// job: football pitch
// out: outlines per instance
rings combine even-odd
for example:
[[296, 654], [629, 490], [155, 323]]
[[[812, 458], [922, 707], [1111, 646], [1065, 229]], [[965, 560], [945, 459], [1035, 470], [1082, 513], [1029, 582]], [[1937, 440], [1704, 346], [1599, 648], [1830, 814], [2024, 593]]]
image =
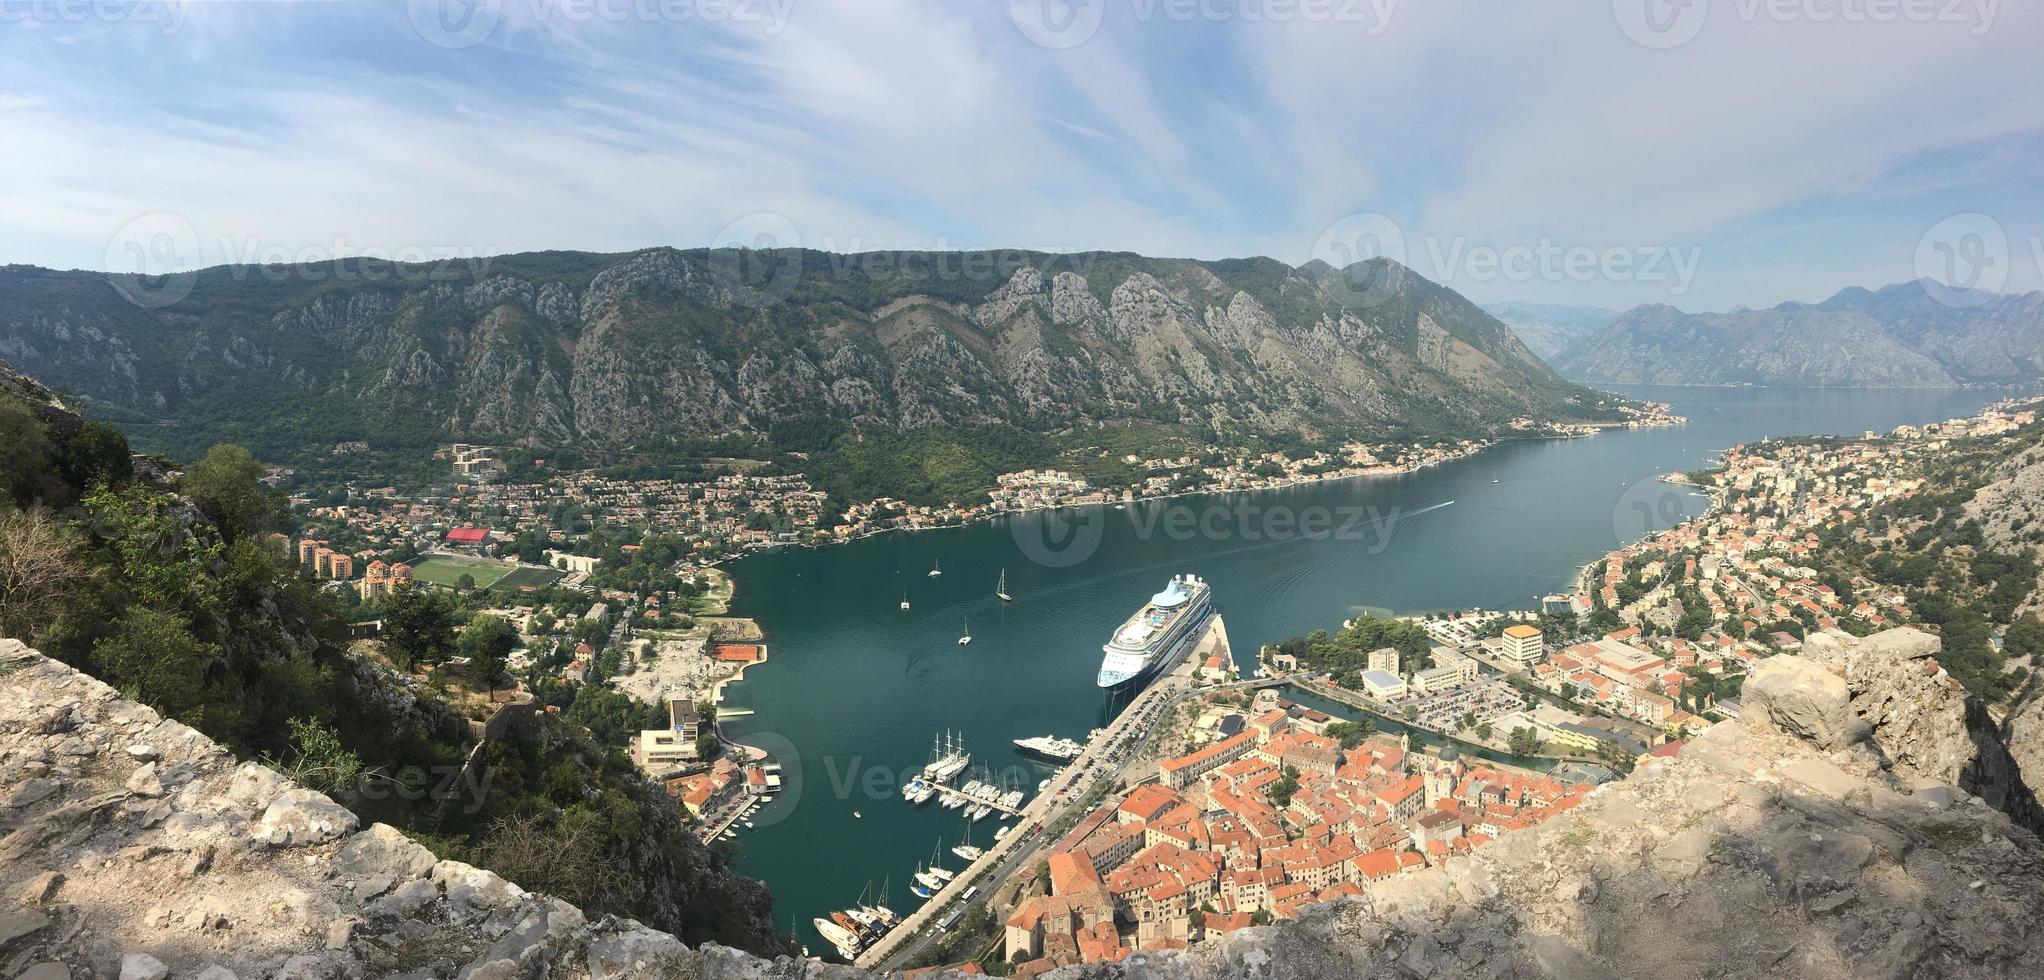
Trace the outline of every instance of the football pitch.
[[434, 555], [426, 558], [413, 567], [414, 576], [419, 581], [450, 588], [458, 587], [461, 577], [465, 574], [473, 577], [476, 587], [488, 589], [516, 569], [516, 565], [476, 558], [465, 558]]

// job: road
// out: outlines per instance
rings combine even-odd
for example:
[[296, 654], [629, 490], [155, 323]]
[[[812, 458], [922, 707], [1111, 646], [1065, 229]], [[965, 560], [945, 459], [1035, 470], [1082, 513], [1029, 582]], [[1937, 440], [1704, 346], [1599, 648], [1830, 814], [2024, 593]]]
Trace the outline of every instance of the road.
[[[1159, 722], [1190, 696], [1218, 689], [1192, 686], [1193, 674], [1211, 650], [1226, 648], [1225, 622], [1217, 614], [1191, 655], [1174, 670], [1133, 699], [1098, 738], [1091, 740], [1079, 757], [1053, 775], [1050, 786], [1024, 807], [1015, 830], [857, 960], [858, 967], [879, 971], [898, 969], [944, 935], [933, 923], [949, 912], [968, 886], [980, 887], [974, 898], [988, 899], [1016, 871], [1034, 867], [1040, 854], [1064, 832], [1059, 822], [1076, 814], [1076, 808], [1120, 778]], [[1221, 686], [1262, 686], [1260, 680]]]

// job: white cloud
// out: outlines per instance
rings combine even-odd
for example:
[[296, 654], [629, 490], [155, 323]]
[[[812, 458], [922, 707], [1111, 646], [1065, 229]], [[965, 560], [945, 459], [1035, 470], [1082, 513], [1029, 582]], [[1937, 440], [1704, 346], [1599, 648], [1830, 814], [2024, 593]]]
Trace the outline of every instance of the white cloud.
[[[190, 22], [166, 36], [158, 24], [86, 23], [0, 38], [0, 56], [40, 83], [35, 94], [0, 94], [10, 151], [0, 157], [0, 260], [98, 266], [109, 236], [134, 214], [165, 208], [187, 216], [217, 262], [253, 241], [286, 246], [629, 249], [654, 244], [696, 245], [751, 211], [785, 214], [811, 246], [1110, 248], [1201, 257], [1260, 254], [1301, 262], [1322, 230], [1352, 212], [1385, 212], [1402, 225], [1416, 266], [1477, 297], [1623, 303], [1669, 299], [1664, 288], [1636, 282], [1504, 281], [1426, 269], [1424, 239], [1484, 244], [1702, 247], [1705, 260], [1685, 308], [1766, 303], [1905, 276], [1916, 233], [1952, 211], [2008, 208], [2040, 175], [2025, 140], [2044, 132], [2043, 71], [2028, 42], [2044, 33], [2044, 9], [2004, 5], [1983, 37], [1937, 25], [1744, 24], [1722, 17], [1686, 47], [1654, 52], [1626, 41], [1603, 6], [1399, 5], [1387, 30], [1312, 22], [1195, 25], [1115, 17], [1088, 43], [1057, 52], [1029, 45], [1000, 10], [897, 0], [796, 7], [785, 25], [568, 21], [529, 0], [510, 0], [504, 27], [478, 48], [445, 51], [412, 37], [403, 9], [323, 5], [194, 5]], [[90, 57], [52, 48], [38, 32], [92, 41]], [[2040, 233], [2034, 214], [2006, 217], [2016, 240]]]

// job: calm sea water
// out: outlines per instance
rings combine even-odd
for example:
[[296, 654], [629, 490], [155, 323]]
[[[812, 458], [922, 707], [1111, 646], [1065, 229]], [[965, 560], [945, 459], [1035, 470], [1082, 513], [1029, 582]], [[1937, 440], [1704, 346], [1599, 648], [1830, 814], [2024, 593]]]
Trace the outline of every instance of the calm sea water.
[[[1701, 497], [1658, 482], [1659, 475], [1703, 466], [1725, 447], [1770, 435], [1851, 434], [1965, 415], [2004, 395], [1998, 392], [1619, 387], [1621, 393], [1671, 402], [1691, 421], [1683, 427], [1609, 432], [1593, 438], [1513, 443], [1417, 473], [1247, 494], [1198, 496], [1138, 505], [1026, 515], [960, 529], [878, 537], [838, 548], [765, 552], [731, 566], [740, 588], [734, 612], [759, 619], [769, 633], [771, 661], [728, 690], [727, 704], [758, 713], [726, 724], [735, 738], [771, 750], [786, 768], [787, 790], [741, 836], [740, 871], [765, 880], [777, 896], [778, 917], [821, 952], [808, 921], [891, 879], [893, 908], [913, 909], [908, 879], [942, 839], [944, 864], [963, 864], [947, 851], [966, 830], [958, 811], [903, 803], [896, 782], [927, 760], [935, 734], [960, 731], [977, 760], [1032, 790], [1048, 769], [1018, 756], [1010, 740], [1043, 734], [1082, 737], [1113, 710], [1092, 685], [1104, 641], [1120, 622], [1174, 573], [1191, 572], [1211, 581], [1238, 659], [1246, 663], [1259, 645], [1322, 628], [1364, 611], [1404, 613], [1455, 608], [1525, 608], [1566, 587], [1578, 568], [1616, 546], [1703, 509]], [[986, 845], [995, 826], [990, 819], [971, 828], [974, 842]], [[1003, 569], [1012, 604], [992, 596]]]

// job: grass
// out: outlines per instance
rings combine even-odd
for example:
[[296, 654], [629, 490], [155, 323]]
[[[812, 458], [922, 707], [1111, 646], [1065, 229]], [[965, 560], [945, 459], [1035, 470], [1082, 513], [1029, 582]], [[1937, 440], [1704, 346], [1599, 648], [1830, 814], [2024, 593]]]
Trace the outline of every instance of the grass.
[[413, 567], [414, 575], [418, 581], [450, 588], [458, 587], [461, 577], [466, 574], [473, 577], [476, 588], [490, 588], [516, 568], [513, 565], [476, 558], [465, 558], [434, 555], [426, 558]]
[[[565, 573], [556, 570], [520, 567], [514, 569], [490, 586], [493, 590], [511, 592], [526, 586], [545, 587], [565, 577]], [[482, 580], [478, 578], [479, 585]]]

